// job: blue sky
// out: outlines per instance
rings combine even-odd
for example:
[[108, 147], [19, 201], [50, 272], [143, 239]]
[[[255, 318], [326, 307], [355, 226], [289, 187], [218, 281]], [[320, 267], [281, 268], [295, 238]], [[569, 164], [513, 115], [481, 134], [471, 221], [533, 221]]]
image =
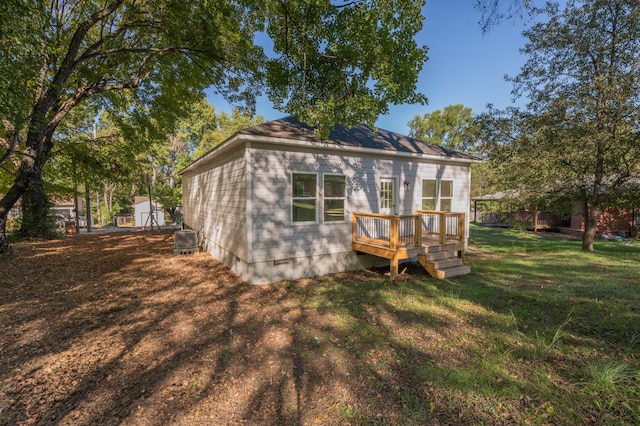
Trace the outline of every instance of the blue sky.
[[[511, 83], [504, 81], [504, 74], [516, 76], [526, 59], [518, 50], [524, 46], [526, 40], [520, 35], [525, 25], [519, 20], [506, 21], [483, 35], [478, 23], [481, 14], [474, 9], [470, 0], [428, 0], [422, 12], [425, 19], [422, 31], [417, 36], [418, 43], [428, 45], [430, 56], [419, 77], [418, 89], [430, 99], [428, 105], [405, 105], [391, 106], [388, 114], [379, 118], [377, 125], [382, 128], [404, 134], [408, 133], [408, 121], [416, 115], [421, 115], [449, 105], [461, 103], [478, 113], [485, 111], [489, 102], [499, 109], [512, 104]], [[268, 120], [277, 119], [287, 115], [274, 109], [265, 96], [258, 101], [256, 112]], [[231, 106], [220, 97], [208, 93], [208, 98], [218, 112], [231, 110]], [[519, 99], [518, 104], [522, 105], [524, 101]]]

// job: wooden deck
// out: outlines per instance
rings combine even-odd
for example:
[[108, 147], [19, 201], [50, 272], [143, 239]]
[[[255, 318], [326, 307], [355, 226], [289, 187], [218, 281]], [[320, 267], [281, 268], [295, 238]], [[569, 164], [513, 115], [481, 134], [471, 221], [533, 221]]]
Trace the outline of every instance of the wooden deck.
[[398, 264], [400, 260], [417, 257], [420, 264], [433, 276], [440, 279], [470, 273], [470, 268], [464, 265], [464, 250], [466, 230], [466, 217], [464, 213], [430, 211], [418, 210], [417, 214], [400, 216], [365, 213], [352, 213], [352, 246], [354, 250], [390, 260], [390, 274], [393, 280], [398, 274]]

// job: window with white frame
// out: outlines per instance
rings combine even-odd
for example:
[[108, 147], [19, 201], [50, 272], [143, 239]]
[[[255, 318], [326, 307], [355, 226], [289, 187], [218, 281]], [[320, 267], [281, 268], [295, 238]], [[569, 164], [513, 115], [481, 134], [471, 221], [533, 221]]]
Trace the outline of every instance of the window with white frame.
[[450, 212], [452, 207], [453, 191], [453, 181], [445, 180], [440, 180], [440, 211]]
[[450, 212], [452, 207], [453, 193], [453, 181], [447, 180], [422, 180], [422, 210], [436, 210]]
[[317, 218], [317, 174], [312, 174], [294, 173], [292, 176], [292, 222], [316, 222]]
[[345, 204], [346, 192], [345, 177], [337, 175], [324, 175], [323, 195], [324, 201], [323, 218], [325, 222], [336, 221], [345, 221]]
[[422, 210], [436, 210], [437, 192], [436, 193], [437, 185], [437, 180], [422, 180]]

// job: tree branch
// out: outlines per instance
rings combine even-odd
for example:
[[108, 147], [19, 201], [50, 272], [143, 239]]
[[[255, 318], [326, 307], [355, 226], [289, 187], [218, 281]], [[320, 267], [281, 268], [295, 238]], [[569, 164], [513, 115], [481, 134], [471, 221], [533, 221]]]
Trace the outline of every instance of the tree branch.
[[47, 127], [47, 131], [54, 130], [68, 112], [85, 99], [96, 94], [117, 90], [132, 89], [139, 87], [143, 80], [143, 76], [135, 75], [127, 82], [110, 82], [103, 80], [97, 83], [85, 84], [78, 88], [71, 97], [61, 103], [56, 110], [55, 114], [48, 120]]
[[[19, 141], [19, 132], [16, 131], [12, 123], [5, 119], [2, 119], [3, 123], [8, 132], [11, 134], [10, 142], [6, 142], [7, 144], [7, 150], [0, 159], [0, 167], [4, 167], [4, 166], [14, 153]], [[3, 138], [2, 140], [7, 141]]]
[[59, 72], [54, 76], [53, 85], [56, 89], [63, 87], [69, 76], [78, 63], [76, 59], [77, 55], [82, 43], [90, 29], [98, 22], [104, 19], [115, 11], [119, 7], [123, 4], [124, 0], [113, 0], [111, 3], [101, 10], [93, 14], [85, 21], [81, 23], [72, 38], [65, 56], [61, 64]]

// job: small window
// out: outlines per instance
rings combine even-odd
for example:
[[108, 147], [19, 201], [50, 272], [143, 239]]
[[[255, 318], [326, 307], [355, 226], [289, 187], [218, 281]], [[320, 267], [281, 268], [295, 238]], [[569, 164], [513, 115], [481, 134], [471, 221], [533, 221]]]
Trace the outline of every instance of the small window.
[[317, 176], [314, 174], [292, 174], [293, 189], [292, 194], [292, 222], [315, 222], [317, 217], [316, 213], [317, 197]]
[[422, 210], [436, 210], [436, 180], [422, 180]]
[[345, 221], [345, 176], [328, 175], [324, 175], [324, 222], [335, 221]]

